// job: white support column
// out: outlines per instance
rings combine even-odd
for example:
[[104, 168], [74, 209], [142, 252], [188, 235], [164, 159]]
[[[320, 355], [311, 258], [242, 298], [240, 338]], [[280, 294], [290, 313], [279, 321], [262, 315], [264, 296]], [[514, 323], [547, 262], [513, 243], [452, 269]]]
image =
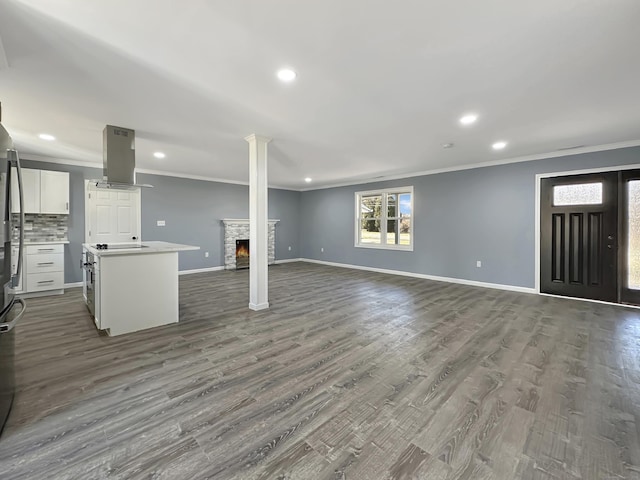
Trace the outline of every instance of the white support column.
[[250, 297], [249, 308], [253, 310], [260, 310], [269, 308], [268, 297], [268, 215], [267, 146], [271, 139], [253, 134], [245, 138], [249, 145], [249, 180], [250, 184], [249, 193], [249, 214], [250, 232], [249, 236], [250, 262]]

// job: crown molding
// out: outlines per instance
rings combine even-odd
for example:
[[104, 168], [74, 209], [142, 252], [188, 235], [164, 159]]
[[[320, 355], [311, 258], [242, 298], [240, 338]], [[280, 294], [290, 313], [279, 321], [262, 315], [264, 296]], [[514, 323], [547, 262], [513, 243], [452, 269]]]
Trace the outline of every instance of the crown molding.
[[299, 189], [301, 192], [363, 184], [382, 182], [384, 181], [408, 178], [481, 168], [553, 158], [575, 155], [640, 146], [640, 139], [629, 141], [570, 149], [517, 157], [492, 161], [476, 163], [444, 168], [393, 175], [387, 175], [372, 177], [365, 179], [351, 181], [304, 188]]

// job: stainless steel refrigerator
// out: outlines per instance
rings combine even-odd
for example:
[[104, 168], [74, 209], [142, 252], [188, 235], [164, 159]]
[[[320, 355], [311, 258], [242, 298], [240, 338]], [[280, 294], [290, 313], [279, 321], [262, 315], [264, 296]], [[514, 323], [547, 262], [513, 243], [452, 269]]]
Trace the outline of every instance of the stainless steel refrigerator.
[[[22, 271], [22, 262], [24, 243], [24, 219], [22, 181], [19, 156], [13, 145], [11, 138], [4, 127], [0, 123], [0, 210], [3, 214], [3, 225], [0, 231], [0, 435], [4, 428], [12, 405], [15, 391], [15, 326], [25, 312], [26, 307], [24, 301], [13, 294], [12, 287], [16, 286]], [[17, 184], [19, 193], [19, 251], [16, 271], [12, 273], [12, 243], [13, 229], [11, 201], [12, 195], [12, 183]], [[12, 182], [12, 175], [17, 175], [17, 182]]]

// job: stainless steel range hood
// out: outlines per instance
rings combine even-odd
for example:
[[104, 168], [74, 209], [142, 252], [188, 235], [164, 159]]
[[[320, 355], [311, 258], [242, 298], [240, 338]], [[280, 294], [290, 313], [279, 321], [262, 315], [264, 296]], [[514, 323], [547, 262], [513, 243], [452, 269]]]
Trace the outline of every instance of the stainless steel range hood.
[[152, 185], [135, 183], [135, 130], [109, 125], [107, 125], [103, 132], [103, 180], [95, 180], [96, 186], [100, 188], [131, 189], [143, 187], [152, 187]]

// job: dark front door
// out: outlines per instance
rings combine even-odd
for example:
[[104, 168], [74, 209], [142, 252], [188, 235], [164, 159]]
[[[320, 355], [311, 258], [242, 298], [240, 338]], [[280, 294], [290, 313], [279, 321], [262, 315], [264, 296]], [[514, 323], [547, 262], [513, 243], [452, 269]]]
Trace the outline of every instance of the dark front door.
[[618, 172], [605, 173], [548, 178], [541, 181], [541, 254], [540, 258], [541, 292], [561, 295], [617, 302], [617, 248]]

